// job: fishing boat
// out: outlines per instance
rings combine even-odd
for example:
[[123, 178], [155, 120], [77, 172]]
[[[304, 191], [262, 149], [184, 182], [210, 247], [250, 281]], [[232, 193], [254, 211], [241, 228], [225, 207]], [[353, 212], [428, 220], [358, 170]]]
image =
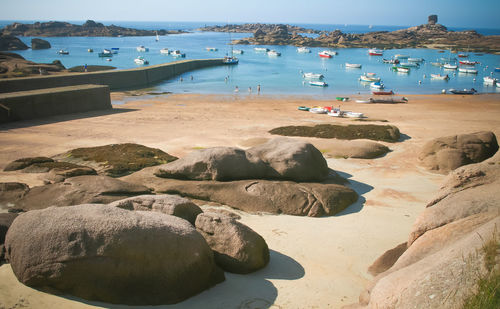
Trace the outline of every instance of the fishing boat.
[[148, 52], [149, 50], [150, 49], [142, 45], [137, 47], [136, 46], [136, 50], [139, 52]]
[[104, 49], [103, 48], [102, 52], [98, 53], [98, 56], [101, 57], [112, 57], [113, 55], [111, 51], [112, 50]]
[[234, 49], [233, 52], [233, 54], [242, 54], [245, 52], [243, 50], [239, 49]]
[[478, 74], [478, 70], [470, 68], [458, 68], [459, 73], [474, 74]]
[[57, 53], [61, 55], [69, 55], [69, 52], [68, 51], [64, 49], [60, 49]]
[[86, 50], [91, 53], [94, 51], [92, 50], [94, 49], [90, 48]]
[[313, 86], [324, 87], [328, 86], [328, 84], [326, 82], [322, 81], [308, 81], [309, 85]]
[[149, 64], [149, 61], [148, 61], [141, 56], [140, 56], [136, 58], [135, 57], [134, 61], [136, 64], [143, 65]]
[[347, 63], [346, 61], [345, 66], [347, 68], [361, 68], [362, 66], [361, 64], [357, 64]]
[[328, 112], [327, 113], [328, 116], [337, 117], [344, 117], [344, 111], [341, 111], [340, 108], [332, 108], [334, 109], [330, 109], [332, 110]]
[[168, 48], [162, 48], [160, 51], [161, 54], [167, 54], [167, 56], [170, 52]]
[[371, 56], [381, 56], [383, 55], [383, 51], [378, 49], [369, 49], [368, 54]]
[[424, 59], [422, 58], [408, 58], [407, 60], [408, 62], [412, 62], [419, 63], [424, 61]]
[[260, 47], [256, 47], [255, 46], [254, 51], [259, 52], [267, 52], [270, 50], [267, 48]]
[[458, 57], [461, 58], [465, 58], [469, 57], [469, 55], [464, 53], [458, 54]]
[[414, 62], [404, 62], [406, 63], [401, 63], [399, 64], [403, 67], [414, 67], [418, 68], [420, 65], [418, 63]]
[[277, 57], [281, 56], [281, 53], [274, 50], [271, 50], [267, 52], [267, 55], [273, 57]]
[[398, 64], [401, 62], [397, 59], [382, 59], [383, 64], [384, 63], [394, 64]]
[[498, 80], [495, 78], [491, 78], [493, 77], [485, 76], [487, 77], [483, 77], [483, 80], [484, 84], [489, 85], [495, 85], [495, 82], [496, 84]]
[[322, 74], [309, 72], [303, 74], [303, 78], [308, 79], [322, 79], [325, 77]]
[[475, 61], [463, 60], [459, 60], [459, 64], [464, 65], [473, 66], [477, 64], [479, 64], [479, 62]]
[[114, 54], [118, 54], [119, 50], [119, 48], [111, 48], [111, 52]]
[[239, 59], [235, 57], [231, 56], [225, 56], [223, 59], [223, 63], [228, 65], [232, 65], [237, 64], [239, 63]]
[[299, 105], [298, 110], [304, 111], [308, 111], [311, 109], [308, 107], [304, 106], [300, 106]]
[[367, 82], [378, 82], [382, 79], [380, 77], [376, 77], [364, 75], [361, 75], [359, 79], [360, 81]]
[[471, 90], [466, 89], [460, 90], [453, 89], [449, 89], [449, 92], [453, 93], [451, 94], [466, 95], [471, 95], [477, 92], [474, 88], [469, 89]]
[[400, 54], [396, 54], [394, 57], [397, 59], [408, 59], [409, 57], [409, 55]]
[[309, 112], [317, 114], [325, 114], [329, 111], [327, 109], [322, 107], [316, 106], [311, 108], [310, 107]]
[[394, 94], [392, 90], [390, 91], [372, 91], [372, 94], [375, 95], [392, 95]]
[[370, 88], [378, 89], [382, 89], [384, 88], [384, 84], [380, 82], [373, 82], [370, 84]]
[[443, 65], [443, 68], [449, 70], [457, 70], [458, 66], [457, 65], [453, 65], [449, 63], [447, 63]]
[[323, 58], [332, 58], [332, 54], [328, 51], [322, 51], [318, 53], [319, 56]]
[[206, 50], [209, 51], [217, 51], [218, 49], [214, 47], [206, 47]]
[[446, 73], [446, 75], [436, 74], [431, 74], [431, 77], [432, 79], [447, 80], [449, 79], [449, 77]]
[[298, 53], [311, 53], [311, 50], [306, 47], [298, 47], [297, 50]]
[[180, 52], [179, 50], [174, 50], [170, 52], [170, 55], [176, 58], [184, 58], [185, 56], [185, 54]]
[[339, 101], [343, 101], [344, 102], [349, 101], [349, 97], [336, 97], [336, 100]]

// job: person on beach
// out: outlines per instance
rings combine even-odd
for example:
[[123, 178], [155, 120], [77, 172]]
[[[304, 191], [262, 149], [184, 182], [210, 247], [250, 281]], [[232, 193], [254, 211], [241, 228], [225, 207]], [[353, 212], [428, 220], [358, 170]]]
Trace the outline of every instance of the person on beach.
[[248, 89], [249, 94], [253, 93], [252, 92], [252, 88], [250, 86]]
[[259, 95], [260, 93], [261, 88], [260, 84], [257, 86], [257, 91]]
[[237, 93], [239, 92], [239, 90], [238, 86], [235, 86], [235, 88], [234, 92]]
[[87, 64], [85, 64], [84, 67], [84, 71], [87, 72]]

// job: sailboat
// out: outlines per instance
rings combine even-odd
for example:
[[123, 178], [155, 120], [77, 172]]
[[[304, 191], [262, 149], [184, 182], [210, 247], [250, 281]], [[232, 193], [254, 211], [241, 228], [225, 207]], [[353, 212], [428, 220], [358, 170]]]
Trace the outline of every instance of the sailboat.
[[157, 31], [155, 31], [156, 33], [156, 42], [160, 41], [159, 40], [159, 37]]
[[229, 65], [234, 65], [239, 63], [239, 59], [238, 58], [234, 56], [233, 49], [233, 45], [231, 41], [231, 36], [229, 31], [228, 30], [229, 38], [229, 43], [231, 46], [231, 55], [229, 56], [225, 56], [223, 59], [223, 63]]

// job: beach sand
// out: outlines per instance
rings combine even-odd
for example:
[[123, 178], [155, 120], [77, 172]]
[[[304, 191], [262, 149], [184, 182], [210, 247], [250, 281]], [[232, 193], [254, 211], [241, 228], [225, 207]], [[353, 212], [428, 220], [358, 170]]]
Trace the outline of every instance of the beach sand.
[[[397, 126], [403, 135], [400, 143], [385, 143], [392, 151], [383, 157], [369, 160], [359, 159], [328, 158], [328, 150], [335, 146], [335, 141], [306, 138], [323, 151], [330, 167], [349, 180], [350, 186], [360, 194], [359, 201], [334, 217], [312, 218], [283, 215], [249, 214], [237, 211], [242, 217], [241, 221], [263, 236], [271, 250], [271, 261], [266, 268], [248, 275], [226, 274], [226, 281], [179, 304], [159, 307], [163, 308], [337, 308], [357, 301], [359, 294], [373, 277], [366, 270], [378, 256], [406, 240], [414, 220], [437, 191], [444, 176], [427, 171], [418, 165], [417, 155], [424, 143], [433, 138], [450, 135], [490, 130], [500, 137], [500, 94], [465, 96], [441, 95], [409, 95], [409, 104], [365, 104], [320, 100], [309, 97], [208, 95], [186, 94], [167, 95], [130, 100], [122, 93], [113, 93], [112, 98], [114, 105], [114, 111], [83, 113], [0, 125], [0, 169], [16, 158], [31, 156], [51, 156], [79, 147], [131, 142], [161, 149], [175, 156], [182, 157], [194, 149], [217, 146], [251, 147], [273, 137], [267, 132], [273, 128], [286, 125], [312, 125], [322, 123], [358, 123], [389, 124]], [[29, 288], [18, 282], [7, 263], [0, 267], [0, 308], [80, 308], [93, 307], [122, 308], [126, 307], [52, 295]], [[371, 119], [389, 121], [359, 122], [298, 111], [297, 106], [332, 105], [347, 110], [362, 112]], [[44, 184], [40, 175], [9, 172], [0, 172], [0, 182], [13, 181], [25, 182], [31, 186]]]

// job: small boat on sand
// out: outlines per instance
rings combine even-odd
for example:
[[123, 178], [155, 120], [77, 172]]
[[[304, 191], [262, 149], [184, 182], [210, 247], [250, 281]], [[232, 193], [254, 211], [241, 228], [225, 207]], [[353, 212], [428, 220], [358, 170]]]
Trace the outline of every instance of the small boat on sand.
[[471, 95], [476, 93], [477, 91], [473, 88], [469, 89], [471, 90], [466, 89], [460, 90], [453, 89], [449, 89], [449, 92], [453, 94], [464, 95]]
[[328, 117], [329, 116], [336, 117], [344, 117], [344, 111], [341, 111], [340, 108], [331, 108], [331, 110], [327, 112]]
[[364, 116], [364, 114], [359, 112], [345, 111], [344, 114], [346, 117], [353, 118], [363, 118]]
[[407, 103], [408, 101], [409, 100], [405, 97], [400, 97], [402, 98], [370, 98], [370, 103], [375, 103], [390, 104], [403, 103]]
[[347, 68], [361, 68], [362, 66], [361, 64], [357, 64], [347, 63], [346, 61], [345, 66]]
[[310, 107], [309, 112], [317, 114], [325, 114], [329, 111], [327, 109], [322, 107], [316, 106], [311, 108]]
[[349, 101], [349, 97], [336, 97], [336, 100], [339, 101], [343, 101], [344, 102]]
[[395, 93], [392, 90], [390, 91], [372, 91], [372, 94], [375, 95], [392, 95]]
[[298, 110], [303, 111], [308, 111], [311, 109], [308, 107], [304, 106], [300, 106], [299, 105]]
[[309, 85], [313, 86], [324, 87], [328, 86], [329, 85], [325, 82], [321, 81], [309, 81]]

